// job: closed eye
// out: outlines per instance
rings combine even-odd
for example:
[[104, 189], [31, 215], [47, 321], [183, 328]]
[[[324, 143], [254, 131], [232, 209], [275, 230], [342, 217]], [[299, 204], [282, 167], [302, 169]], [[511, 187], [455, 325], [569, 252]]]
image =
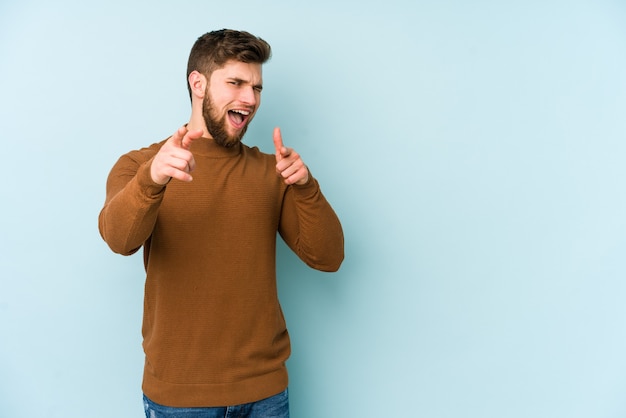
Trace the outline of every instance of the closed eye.
[[[244, 80], [236, 78], [232, 78], [234, 79], [228, 79], [227, 82], [229, 84], [237, 87], [242, 86], [245, 82]], [[260, 93], [262, 91], [263, 87], [260, 83], [256, 85], [252, 86], [255, 91]]]

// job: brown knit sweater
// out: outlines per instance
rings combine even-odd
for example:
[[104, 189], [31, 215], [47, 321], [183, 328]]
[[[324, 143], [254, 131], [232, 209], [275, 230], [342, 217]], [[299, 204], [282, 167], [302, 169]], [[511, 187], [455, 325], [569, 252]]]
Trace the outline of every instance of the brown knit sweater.
[[290, 341], [277, 295], [275, 265], [277, 231], [294, 252], [310, 267], [324, 271], [337, 271], [343, 259], [343, 235], [339, 220], [321, 192], [317, 182], [311, 175], [307, 184], [286, 186], [275, 172], [275, 157], [241, 144], [230, 149], [217, 145], [210, 139], [203, 138], [193, 142], [191, 149], [197, 165], [190, 183], [172, 180], [166, 187], [153, 183], [150, 176], [151, 159], [165, 141], [121, 156], [108, 177], [106, 202], [99, 216], [99, 231], [114, 252], [130, 256], [143, 246], [146, 272], [143, 327], [145, 359], [143, 390], [150, 399], [160, 404], [177, 407], [222, 406], [251, 402], [277, 394], [287, 387], [286, 361], [290, 353]]

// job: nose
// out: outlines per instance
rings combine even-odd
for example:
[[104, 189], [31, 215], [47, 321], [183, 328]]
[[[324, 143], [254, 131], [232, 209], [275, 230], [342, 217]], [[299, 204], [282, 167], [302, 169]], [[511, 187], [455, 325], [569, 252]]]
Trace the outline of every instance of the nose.
[[251, 86], [246, 86], [240, 90], [240, 98], [239, 98], [241, 102], [247, 105], [254, 106], [256, 106], [258, 101], [258, 94], [256, 90]]

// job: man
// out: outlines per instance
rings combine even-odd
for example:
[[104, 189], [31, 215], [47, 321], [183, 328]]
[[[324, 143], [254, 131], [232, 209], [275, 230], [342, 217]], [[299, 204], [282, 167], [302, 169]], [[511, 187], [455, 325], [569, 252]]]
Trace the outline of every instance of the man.
[[250, 417], [288, 417], [287, 373], [285, 363], [290, 353], [290, 341], [277, 296], [275, 264], [277, 231], [291, 249], [310, 267], [323, 271], [337, 271], [343, 260], [343, 236], [340, 222], [298, 153], [284, 146], [280, 130], [276, 128], [273, 133], [275, 155], [265, 154], [240, 142], [260, 105], [262, 85], [262, 65], [270, 58], [271, 48], [265, 41], [246, 32], [222, 30], [208, 33], [198, 39], [190, 52], [187, 77], [192, 109], [188, 123], [163, 142], [122, 155], [108, 176], [106, 200], [99, 217], [99, 232], [113, 251], [125, 255], [133, 254], [143, 247], [146, 272], [143, 327], [145, 359], [143, 390], [147, 417], [223, 416], [234, 413]]

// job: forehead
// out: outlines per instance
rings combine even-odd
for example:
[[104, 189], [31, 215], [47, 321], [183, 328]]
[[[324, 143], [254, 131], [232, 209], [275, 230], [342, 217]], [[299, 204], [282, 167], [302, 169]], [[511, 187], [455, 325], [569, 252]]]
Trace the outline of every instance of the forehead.
[[214, 71], [211, 75], [211, 80], [226, 79], [235, 79], [254, 84], [258, 84], [262, 82], [262, 64], [256, 63], [246, 63], [239, 61], [232, 60], [227, 62], [224, 66]]

